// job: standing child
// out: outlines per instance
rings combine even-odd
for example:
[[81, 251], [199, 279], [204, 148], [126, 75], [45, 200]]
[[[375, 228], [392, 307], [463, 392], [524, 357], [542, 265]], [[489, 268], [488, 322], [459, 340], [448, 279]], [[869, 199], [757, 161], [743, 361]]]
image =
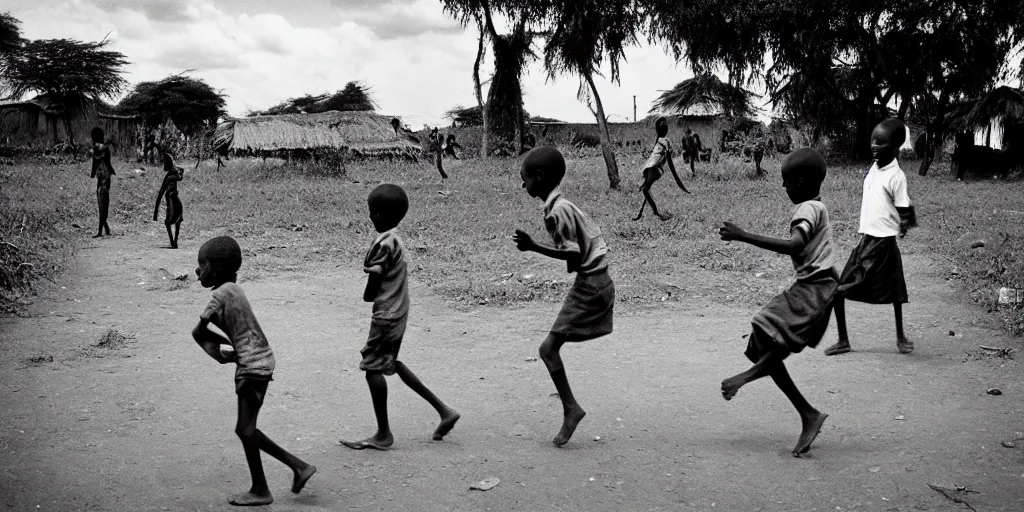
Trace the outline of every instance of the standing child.
[[369, 276], [362, 300], [374, 303], [368, 342], [361, 351], [362, 359], [359, 368], [364, 370], [370, 391], [378, 427], [375, 435], [361, 441], [339, 441], [343, 445], [356, 450], [367, 449], [387, 450], [394, 441], [389, 425], [387, 406], [387, 385], [385, 377], [398, 374], [402, 381], [434, 407], [440, 417], [440, 422], [432, 435], [434, 440], [441, 440], [455, 425], [461, 416], [437, 398], [398, 357], [406, 328], [409, 308], [409, 299], [407, 287], [407, 264], [404, 257], [404, 246], [396, 232], [398, 225], [408, 211], [408, 198], [403, 189], [395, 184], [383, 184], [376, 187], [368, 196], [370, 219], [379, 235], [375, 238], [364, 260], [364, 271]]
[[905, 337], [902, 316], [902, 304], [909, 302], [901, 257], [896, 241], [897, 234], [901, 239], [915, 222], [905, 174], [895, 158], [906, 137], [904, 125], [899, 119], [891, 118], [878, 124], [872, 132], [871, 151], [875, 162], [870, 169], [864, 181], [859, 230], [862, 236], [842, 272], [835, 302], [838, 342], [824, 352], [828, 356], [851, 352], [847, 330], [844, 299], [873, 304], [893, 304], [898, 351], [906, 355], [913, 351], [913, 343]]
[[653, 150], [648, 160], [644, 163], [643, 176], [644, 180], [640, 187], [644, 197], [644, 201], [639, 212], [634, 221], [639, 220], [643, 217], [644, 209], [648, 203], [656, 216], [665, 221], [670, 219], [672, 215], [659, 213], [650, 191], [651, 186], [663, 175], [662, 166], [666, 163], [679, 187], [685, 192], [690, 193], [683, 184], [677, 174], [673, 163], [671, 145], [667, 138], [668, 124], [664, 116], [656, 120], [655, 126], [657, 137]]
[[[157, 197], [153, 220], [157, 220], [161, 198], [166, 195], [166, 212], [165, 225], [170, 241], [170, 248], [176, 249], [179, 231], [183, 218], [183, 207], [178, 195], [177, 182], [183, 179], [183, 168], [176, 166], [170, 151], [163, 151], [162, 156], [164, 169], [166, 173]], [[174, 225], [174, 231], [172, 235], [171, 225]]]
[[428, 138], [428, 150], [433, 158], [438, 171], [443, 179], [449, 178], [443, 168], [444, 140], [443, 136], [439, 134], [438, 127], [431, 128]]
[[92, 162], [91, 177], [97, 179], [97, 187], [96, 191], [98, 207], [99, 225], [97, 234], [93, 238], [103, 237], [104, 230], [108, 237], [111, 233], [107, 221], [109, 208], [111, 180], [115, 173], [111, 163], [111, 145], [106, 141], [103, 129], [95, 126], [91, 131], [92, 146], [90, 152]]
[[800, 352], [806, 347], [816, 347], [827, 328], [838, 277], [833, 267], [832, 230], [827, 209], [820, 199], [819, 190], [826, 173], [825, 161], [817, 151], [804, 147], [788, 155], [782, 165], [783, 184], [790, 199], [796, 206], [790, 225], [789, 239], [778, 239], [746, 232], [734, 224], [727, 222], [719, 229], [722, 241], [737, 240], [774, 252], [791, 256], [796, 273], [796, 282], [774, 298], [752, 318], [752, 329], [745, 354], [754, 365], [749, 370], [724, 380], [721, 385], [723, 398], [731, 400], [742, 386], [769, 375], [795, 407], [801, 418], [802, 432], [792, 453], [797, 458], [808, 451], [828, 415], [813, 408], [796, 387], [783, 362], [790, 354]]
[[[240, 248], [235, 240], [227, 236], [219, 236], [207, 241], [199, 249], [197, 275], [203, 287], [212, 288], [211, 300], [200, 315], [200, 319], [192, 334], [196, 341], [210, 357], [222, 364], [236, 362], [235, 383], [238, 405], [236, 433], [241, 439], [252, 480], [250, 491], [230, 497], [229, 502], [234, 505], [265, 505], [274, 502], [267, 484], [260, 455], [261, 450], [289, 466], [294, 471], [292, 492], [298, 494], [317, 468], [301, 460], [278, 445], [256, 427], [257, 418], [275, 367], [274, 355], [243, 291], [235, 282], [242, 258]], [[208, 329], [208, 324], [213, 324], [226, 334], [227, 338]]]
[[564, 416], [562, 427], [552, 442], [558, 447], [566, 444], [585, 415], [585, 411], [576, 401], [569, 385], [560, 354], [561, 347], [567, 342], [580, 342], [611, 334], [613, 327], [614, 285], [608, 271], [607, 248], [599, 227], [575, 205], [561, 195], [558, 188], [565, 174], [565, 162], [561, 153], [553, 147], [543, 146], [532, 150], [524, 156], [521, 172], [524, 187], [529, 195], [544, 201], [544, 225], [553, 242], [553, 246], [534, 241], [527, 233], [517, 229], [513, 237], [520, 251], [531, 251], [566, 262], [568, 272], [576, 274], [576, 278], [548, 335], [540, 345], [539, 353], [549, 372], [562, 403]]

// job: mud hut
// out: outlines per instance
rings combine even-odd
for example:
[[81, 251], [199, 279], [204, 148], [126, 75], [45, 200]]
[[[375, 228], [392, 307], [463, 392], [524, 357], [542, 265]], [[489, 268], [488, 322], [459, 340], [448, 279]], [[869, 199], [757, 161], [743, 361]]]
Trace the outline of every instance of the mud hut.
[[267, 115], [230, 119], [218, 125], [214, 138], [214, 149], [221, 154], [229, 153], [254, 156], [276, 156], [301, 159], [340, 154], [358, 157], [396, 157], [413, 158], [420, 152], [420, 146], [402, 133], [396, 133], [391, 124], [392, 117], [361, 111], [328, 111], [323, 113]]
[[113, 142], [115, 153], [123, 155], [135, 155], [139, 131], [142, 121], [140, 117], [117, 115], [111, 112], [106, 105], [87, 99], [76, 105], [68, 105], [48, 95], [41, 95], [29, 100], [0, 103], [0, 144], [31, 149], [48, 149], [63, 143], [71, 143], [80, 146], [89, 145], [91, 128], [98, 126], [104, 129], [108, 140]]

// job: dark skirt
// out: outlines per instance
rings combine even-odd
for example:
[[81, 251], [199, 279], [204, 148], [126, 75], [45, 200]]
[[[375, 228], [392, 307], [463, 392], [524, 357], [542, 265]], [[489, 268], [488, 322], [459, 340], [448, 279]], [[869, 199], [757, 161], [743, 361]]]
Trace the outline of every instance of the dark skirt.
[[780, 294], [772, 298], [752, 319], [753, 330], [749, 338], [745, 355], [754, 363], [767, 353], [780, 353], [783, 359], [790, 354], [800, 352], [806, 347], [816, 348], [827, 328], [831, 317], [834, 296], [837, 286], [837, 276], [834, 269], [827, 269], [798, 281]]
[[553, 334], [564, 337], [566, 341], [574, 342], [585, 341], [609, 334], [613, 331], [613, 313], [615, 294], [614, 284], [607, 270], [589, 275], [577, 275], [575, 280], [550, 331]]
[[645, 182], [650, 181], [652, 182], [658, 180], [663, 174], [663, 170], [659, 167], [648, 167], [643, 170], [643, 175]]
[[166, 197], [166, 213], [165, 224], [170, 225], [183, 222], [183, 209], [182, 204], [177, 194], [174, 194], [168, 194]]
[[879, 238], [864, 234], [851, 254], [841, 276], [837, 293], [845, 299], [872, 304], [901, 304], [909, 302], [901, 257], [895, 237]]
[[386, 375], [392, 375], [396, 372], [395, 365], [407, 325], [407, 316], [402, 318], [393, 320], [385, 319], [372, 319], [367, 343], [361, 351], [362, 359], [359, 368], [365, 371], [378, 371]]
[[266, 394], [269, 383], [272, 378], [268, 377], [240, 376], [235, 376], [236, 395], [251, 397], [257, 404], [262, 405]]

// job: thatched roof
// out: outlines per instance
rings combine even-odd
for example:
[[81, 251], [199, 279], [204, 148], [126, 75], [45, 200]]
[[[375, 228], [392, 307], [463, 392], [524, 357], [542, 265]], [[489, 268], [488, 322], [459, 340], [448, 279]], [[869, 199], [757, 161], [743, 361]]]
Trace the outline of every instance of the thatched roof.
[[391, 117], [383, 116], [368, 112], [349, 112], [330, 111], [314, 114], [293, 114], [271, 115], [229, 119], [218, 126], [214, 139], [214, 146], [223, 151], [234, 149], [263, 151], [283, 149], [287, 150], [308, 149], [347, 149], [358, 155], [371, 155], [405, 153], [414, 154], [420, 150], [419, 145], [396, 133], [390, 123]]
[[1024, 121], [1024, 90], [1003, 86], [994, 89], [976, 100], [962, 105], [959, 110], [961, 117], [954, 115], [953, 124], [958, 127], [972, 129], [988, 126], [993, 119], [1000, 118], [1017, 122]]

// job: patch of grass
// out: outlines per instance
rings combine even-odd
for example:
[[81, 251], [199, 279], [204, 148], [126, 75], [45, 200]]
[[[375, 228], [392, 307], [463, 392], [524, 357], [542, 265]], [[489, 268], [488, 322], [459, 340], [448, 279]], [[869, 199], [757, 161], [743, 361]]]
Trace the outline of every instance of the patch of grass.
[[[401, 184], [410, 196], [411, 208], [400, 229], [409, 253], [411, 278], [458, 304], [506, 305], [536, 300], [561, 301], [572, 279], [561, 263], [517, 251], [510, 237], [517, 227], [544, 239], [542, 204], [522, 191], [517, 159], [445, 161], [451, 179], [441, 182], [432, 164], [378, 161], [349, 162], [346, 176], [330, 176], [268, 161], [238, 159], [219, 172], [208, 162], [195, 172], [187, 165], [185, 180], [178, 185], [186, 212], [181, 234], [200, 242], [221, 233], [238, 238], [245, 259], [240, 275], [243, 281], [278, 273], [319, 269], [326, 265], [358, 268], [375, 233], [367, 216], [366, 195], [381, 181]], [[780, 183], [778, 158], [764, 159], [765, 178], [752, 178], [754, 164], [735, 158], [697, 165], [697, 177], [692, 179], [679, 158], [677, 167], [692, 195], [683, 194], [667, 175], [652, 190], [660, 208], [676, 215], [665, 223], [648, 214], [639, 222], [632, 221], [641, 203], [639, 170], [645, 155], [620, 153], [621, 191], [609, 191], [603, 162], [598, 155], [570, 157], [563, 192], [594, 219], [603, 231], [610, 248], [611, 267], [620, 302], [646, 303], [702, 297], [712, 301], [757, 306], [787, 284], [793, 275], [790, 259], [742, 244], [720, 242], [716, 230], [722, 221], [734, 221], [750, 231], [785, 236], [792, 208]], [[905, 166], [921, 225], [899, 243], [904, 254], [926, 253], [961, 283], [966, 297], [1000, 315], [1008, 331], [1019, 335], [1024, 329], [1024, 310], [996, 304], [998, 287], [1024, 288], [1023, 181], [986, 180], [964, 184], [953, 181], [946, 162], [939, 162], [928, 177], [917, 176], [915, 164]], [[96, 219], [94, 188], [85, 163], [75, 166], [17, 165], [0, 182], [0, 240], [19, 246], [19, 260], [33, 264], [32, 279], [50, 279], [66, 266], [76, 241], [86, 240]], [[832, 165], [822, 191], [833, 221], [840, 267], [856, 243], [863, 175], [868, 165]], [[144, 177], [128, 178], [136, 166], [119, 163], [112, 193], [114, 231], [133, 230], [139, 218], [150, 218], [162, 172], [150, 167]], [[985, 239], [985, 248], [969, 249], [973, 239]]]
[[114, 350], [124, 347], [135, 339], [135, 335], [122, 332], [116, 329], [108, 329], [92, 347]]

